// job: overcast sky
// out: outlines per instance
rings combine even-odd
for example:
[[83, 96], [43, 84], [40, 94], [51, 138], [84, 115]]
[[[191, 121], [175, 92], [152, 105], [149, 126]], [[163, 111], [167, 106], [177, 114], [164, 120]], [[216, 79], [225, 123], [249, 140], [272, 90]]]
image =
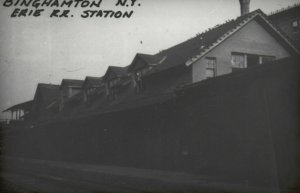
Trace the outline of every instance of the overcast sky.
[[[9, 18], [13, 8], [4, 8], [1, 0], [0, 13], [0, 112], [12, 105], [32, 99], [36, 88], [37, 83], [46, 83], [59, 84], [63, 78], [83, 79], [87, 76], [102, 76], [109, 65], [125, 66], [130, 63], [137, 52], [152, 54], [188, 39], [210, 27], [223, 23], [226, 19], [233, 19], [240, 15], [239, 0], [137, 0], [142, 6], [134, 8], [134, 15], [129, 19], [106, 19], [100, 18], [84, 19], [79, 17], [81, 9], [73, 10], [74, 17], [67, 19], [50, 19], [47, 15], [35, 18], [31, 17], [21, 18]], [[300, 2], [300, 0], [251, 0], [250, 9], [255, 10], [259, 8], [267, 14], [271, 12]], [[101, 9], [112, 9], [117, 0], [104, 0]], [[4, 118], [5, 114], [0, 114], [0, 118]]]

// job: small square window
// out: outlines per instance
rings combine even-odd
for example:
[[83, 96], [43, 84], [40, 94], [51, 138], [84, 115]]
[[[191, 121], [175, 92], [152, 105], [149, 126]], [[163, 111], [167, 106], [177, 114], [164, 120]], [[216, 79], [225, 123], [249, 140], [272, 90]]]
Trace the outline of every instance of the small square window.
[[300, 20], [297, 20], [292, 22], [293, 32], [299, 32], [300, 30]]
[[298, 25], [298, 21], [294, 21], [292, 24], [293, 27], [297, 27]]

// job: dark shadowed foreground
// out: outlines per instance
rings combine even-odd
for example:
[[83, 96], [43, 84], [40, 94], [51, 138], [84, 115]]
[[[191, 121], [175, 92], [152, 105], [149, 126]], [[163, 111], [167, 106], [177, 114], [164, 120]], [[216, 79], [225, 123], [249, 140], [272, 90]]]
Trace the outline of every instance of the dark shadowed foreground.
[[4, 130], [2, 144], [4, 155], [2, 159], [2, 176], [6, 187], [13, 187], [15, 191], [58, 192], [252, 192], [272, 193], [281, 192], [290, 192], [295, 193], [299, 191], [299, 102], [299, 59], [288, 58], [263, 65], [176, 89], [169, 93], [144, 103], [132, 103], [112, 112], [87, 114], [78, 118], [59, 119], [26, 127], [21, 126]]

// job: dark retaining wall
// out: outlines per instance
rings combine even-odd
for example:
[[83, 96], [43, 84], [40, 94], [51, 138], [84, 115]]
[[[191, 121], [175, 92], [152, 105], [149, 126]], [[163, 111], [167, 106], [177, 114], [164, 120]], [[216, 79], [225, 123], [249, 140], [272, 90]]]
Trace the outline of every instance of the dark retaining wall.
[[180, 89], [176, 91], [177, 97], [164, 103], [107, 114], [102, 114], [39, 125], [31, 129], [16, 129], [7, 132], [4, 138], [4, 148], [6, 154], [15, 156], [51, 160], [60, 160], [74, 162], [156, 169], [186, 172], [202, 175], [211, 179], [223, 180], [227, 183], [234, 183], [252, 186], [275, 187], [279, 185], [284, 189], [294, 187], [299, 174], [297, 158], [299, 135], [298, 119], [299, 76], [298, 60], [292, 59], [286, 59], [280, 61], [224, 76], [211, 79]]

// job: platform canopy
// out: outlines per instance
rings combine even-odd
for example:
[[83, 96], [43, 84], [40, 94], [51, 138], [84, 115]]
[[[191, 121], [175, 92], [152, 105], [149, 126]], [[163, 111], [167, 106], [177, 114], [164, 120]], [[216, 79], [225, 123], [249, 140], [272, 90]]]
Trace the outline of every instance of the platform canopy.
[[2, 112], [6, 112], [11, 111], [11, 112], [19, 110], [29, 111], [31, 109], [33, 102], [33, 100], [29, 100], [31, 101], [24, 102], [13, 106], [8, 108], [9, 109], [7, 109]]

